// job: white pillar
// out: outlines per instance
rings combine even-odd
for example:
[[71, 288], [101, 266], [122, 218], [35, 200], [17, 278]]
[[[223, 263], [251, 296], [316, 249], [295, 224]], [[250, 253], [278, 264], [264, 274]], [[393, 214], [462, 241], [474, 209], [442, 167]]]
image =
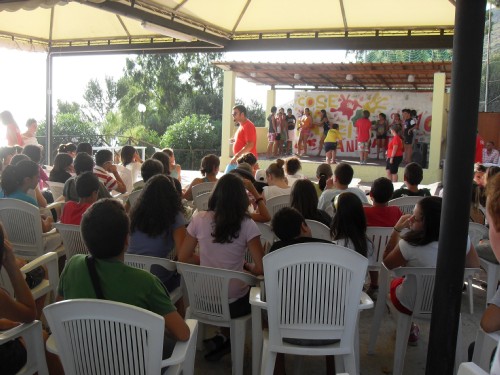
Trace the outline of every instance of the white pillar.
[[232, 116], [232, 111], [235, 101], [235, 84], [236, 74], [232, 71], [224, 71], [223, 90], [223, 98], [222, 121], [221, 157], [221, 166], [226, 164], [229, 162], [232, 151], [232, 147], [229, 141], [235, 132], [234, 122]]
[[[266, 110], [265, 115], [266, 113], [266, 119], [271, 112], [271, 107], [276, 105], [276, 90], [272, 89], [267, 91], [266, 102]], [[267, 120], [265, 126], [267, 127]]]

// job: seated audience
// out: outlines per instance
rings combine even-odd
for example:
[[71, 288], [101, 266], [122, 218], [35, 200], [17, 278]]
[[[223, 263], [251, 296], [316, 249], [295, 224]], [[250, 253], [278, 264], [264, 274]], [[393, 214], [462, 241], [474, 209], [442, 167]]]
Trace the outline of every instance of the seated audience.
[[288, 186], [292, 187], [294, 182], [300, 179], [304, 179], [305, 178], [303, 174], [299, 173], [301, 169], [301, 163], [298, 157], [291, 157], [285, 160], [285, 170], [286, 174], [285, 175], [287, 179], [288, 183]]
[[[440, 228], [442, 198], [431, 196], [424, 198], [417, 203], [412, 214], [403, 215], [395, 226], [385, 250], [383, 258], [384, 264], [390, 269], [398, 267], [436, 267]], [[391, 300], [395, 308], [401, 312], [410, 315], [413, 308], [416, 289], [415, 280], [411, 278], [396, 278], [391, 282], [390, 293]], [[465, 267], [479, 268], [479, 258], [469, 238], [466, 247], [466, 256]], [[409, 340], [409, 345], [414, 345], [418, 342], [419, 332], [418, 326], [412, 323]], [[410, 229], [406, 233], [400, 235], [403, 229]]]
[[[47, 207], [47, 200], [40, 190], [39, 185], [38, 185], [33, 189], [29, 189], [26, 193], [34, 199], [35, 199], [38, 205], [38, 207], [43, 208]], [[10, 165], [15, 166], [20, 162], [24, 160], [31, 160], [27, 155], [23, 154], [17, 154], [12, 157]]]
[[277, 159], [276, 162], [271, 163], [266, 170], [266, 178], [268, 186], [263, 188], [263, 196], [266, 201], [274, 197], [282, 195], [290, 195], [291, 189], [286, 180], [285, 173], [283, 168], [284, 164], [284, 160], [280, 159]]
[[[181, 201], [174, 186], [167, 176], [158, 174], [148, 179], [130, 213], [130, 221], [131, 234], [127, 253], [151, 256], [162, 258], [167, 258], [172, 251], [179, 250], [186, 235], [186, 222], [183, 215], [183, 209]], [[161, 267], [156, 267], [151, 271], [161, 280], [168, 290], [172, 291], [180, 285], [180, 277], [175, 273], [167, 271]]]
[[256, 172], [260, 168], [257, 159], [253, 153], [250, 152], [243, 154], [237, 161], [238, 164], [245, 163], [249, 164], [252, 168], [254, 176]]
[[[186, 341], [189, 337], [189, 328], [177, 312], [160, 280], [155, 276], [146, 271], [133, 267], [124, 264], [124, 256], [127, 246], [129, 231], [129, 219], [121, 203], [111, 199], [103, 199], [92, 205], [83, 216], [81, 224], [82, 237], [91, 255], [75, 255], [67, 263], [61, 275], [58, 291], [60, 299], [100, 298], [132, 305], [145, 309], [164, 317], [166, 337], [175, 340]], [[101, 288], [103, 295], [99, 296], [93, 285], [89, 270], [94, 268], [97, 278], [97, 282]], [[164, 352], [169, 351], [173, 348], [173, 343], [167, 340], [164, 344]], [[167, 345], [170, 350], [166, 350]]]
[[76, 184], [76, 189], [79, 200], [78, 202], [73, 201], [69, 201], [65, 203], [60, 222], [64, 224], [80, 225], [82, 216], [91, 205], [97, 201], [99, 188], [99, 179], [91, 172], [84, 172], [75, 178]]
[[475, 163], [474, 165], [474, 169], [473, 182], [477, 184], [479, 186], [484, 187], [484, 183], [483, 178], [486, 173], [487, 169], [485, 166], [479, 163]]
[[316, 177], [319, 181], [316, 183], [314, 183], [316, 191], [318, 198], [320, 197], [322, 193], [325, 189], [327, 184], [327, 180], [331, 178], [333, 175], [333, 171], [331, 165], [330, 165], [326, 163], [321, 163], [317, 168], [316, 173]]
[[128, 169], [131, 173], [132, 181], [132, 185], [136, 182], [141, 179], [140, 174], [141, 166], [143, 162], [140, 157], [137, 151], [132, 145], [127, 145], [122, 147], [120, 154], [121, 164]]
[[348, 186], [351, 182], [354, 175], [354, 170], [348, 163], [339, 163], [334, 170], [334, 176], [327, 180], [326, 188], [321, 195], [319, 199], [318, 208], [327, 211], [331, 206], [336, 196], [345, 192], [351, 192], [358, 196], [362, 203], [369, 203], [365, 193], [360, 189], [356, 187], [350, 187]]
[[211, 154], [202, 157], [200, 172], [204, 178], [195, 178], [191, 183], [183, 194], [183, 198], [187, 200], [193, 200], [192, 190], [193, 186], [203, 183], [209, 182], [213, 182], [213, 183], [217, 181], [217, 175], [219, 171], [220, 161], [218, 156]]
[[182, 197], [183, 192], [182, 190], [182, 186], [180, 180], [171, 176], [170, 165], [170, 159], [166, 152], [161, 151], [163, 152], [155, 152], [152, 156], [151, 158], [160, 161], [162, 164], [164, 169], [163, 174], [167, 176], [174, 184], [175, 187], [180, 197]]
[[14, 147], [10, 147], [6, 146], [8, 147], [0, 147], [0, 173], [4, 170], [6, 166], [10, 164], [12, 159], [16, 154], [16, 148]]
[[[163, 166], [161, 162], [157, 160], [153, 159], [148, 159], [142, 164], [141, 169], [141, 176], [145, 184], [151, 177], [159, 174], [163, 174], [164, 172]], [[129, 199], [127, 199], [125, 205], [126, 212], [128, 213], [130, 209], [130, 204]], [[137, 191], [143, 189], [144, 185], [134, 187], [132, 191]]]
[[22, 138], [24, 146], [29, 145], [39, 145], [36, 135], [38, 125], [36, 120], [32, 118], [27, 120], [26, 124], [26, 128], [27, 128], [26, 132], [22, 134]]
[[53, 167], [50, 172], [48, 180], [52, 182], [65, 183], [72, 176], [71, 173], [74, 173], [73, 158], [69, 154], [65, 153], [60, 153], [55, 156]]
[[[71, 201], [79, 202], [79, 197], [76, 188], [76, 177], [85, 172], [93, 172], [94, 162], [91, 156], [84, 152], [80, 152], [74, 160], [74, 168], [77, 176], [73, 176], [66, 181], [63, 190], [63, 195], [66, 202]], [[106, 198], [110, 198], [111, 196], [108, 191], [100, 181], [99, 184], [98, 199]]]
[[39, 185], [39, 189], [42, 190], [47, 187], [46, 182], [49, 178], [40, 164], [42, 159], [42, 150], [41, 146], [37, 145], [26, 145], [23, 150], [23, 154], [29, 157], [33, 162], [38, 163], [40, 180]]
[[121, 193], [125, 193], [127, 191], [124, 183], [121, 177], [118, 172], [115, 164], [113, 164], [113, 154], [110, 150], [104, 149], [98, 151], [95, 156], [96, 165], [94, 168], [94, 173], [98, 176], [99, 180], [106, 188], [109, 192], [115, 190]]
[[[368, 227], [394, 227], [403, 214], [398, 206], [388, 206], [388, 202], [391, 198], [394, 191], [394, 187], [392, 181], [384, 177], [382, 177], [375, 180], [370, 191], [370, 196], [372, 199], [373, 205], [363, 207]], [[370, 277], [370, 285], [366, 293], [374, 300], [376, 300], [378, 296], [378, 271], [369, 271]]]
[[93, 155], [93, 149], [91, 144], [86, 142], [82, 142], [77, 145], [76, 154], [81, 153], [79, 152], [84, 152], [91, 156]]
[[[30, 160], [23, 160], [15, 165], [10, 165], [6, 167], [2, 174], [1, 185], [3, 192], [3, 196], [7, 198], [12, 198], [24, 201], [33, 205], [39, 207], [38, 202], [31, 196], [27, 194], [28, 190], [37, 188], [39, 180], [39, 169], [37, 164]], [[49, 216], [45, 217], [41, 217], [42, 228], [43, 232], [49, 232], [52, 228], [53, 217]]]
[[366, 219], [363, 211], [363, 207], [360, 198], [355, 194], [348, 191], [337, 196], [334, 203], [335, 213], [331, 224], [330, 231], [334, 243], [353, 250], [369, 259], [369, 264], [373, 264], [373, 245], [366, 235]]
[[486, 146], [483, 150], [483, 158], [482, 162], [484, 163], [499, 164], [499, 152], [498, 150], [494, 148], [494, 142], [492, 141], [488, 141], [485, 146]]
[[331, 217], [324, 211], [317, 208], [318, 204], [318, 197], [314, 185], [311, 181], [304, 179], [296, 181], [292, 187], [290, 198], [290, 206], [299, 211], [305, 219], [314, 220], [322, 223], [329, 227], [331, 223]]
[[[241, 272], [245, 269], [256, 275], [262, 274], [263, 270], [262, 264], [263, 250], [260, 240], [260, 232], [257, 226], [247, 213], [249, 202], [242, 179], [234, 174], [226, 174], [217, 181], [208, 204], [208, 211], [201, 211], [193, 217], [188, 227], [186, 236], [178, 256], [180, 262], [198, 264], [205, 266], [227, 269]], [[228, 297], [234, 301], [230, 305], [230, 314], [233, 319], [250, 313], [249, 294], [250, 290], [249, 286], [236, 279], [230, 282]], [[204, 357], [210, 361], [217, 361], [224, 355], [230, 352], [229, 329], [224, 327], [219, 334], [205, 342], [212, 350]], [[248, 249], [255, 263], [250, 265], [245, 262], [245, 253]], [[199, 244], [199, 256], [194, 252]]]
[[170, 176], [172, 176], [175, 180], [176, 178], [179, 182], [183, 182], [181, 180], [181, 166], [178, 164], [176, 164], [175, 157], [173, 149], [169, 148], [166, 148], [161, 151], [165, 153], [169, 156], [170, 164], [169, 170], [170, 172]]
[[418, 186], [421, 182], [423, 178], [423, 170], [421, 166], [414, 162], [412, 162], [406, 165], [404, 173], [404, 182], [406, 186], [399, 189], [395, 190], [392, 196], [392, 199], [398, 198], [406, 196], [432, 196], [428, 188], [419, 189]]
[[73, 158], [75, 158], [77, 154], [77, 147], [75, 144], [71, 143], [66, 143], [68, 144], [63, 144], [59, 145], [58, 152], [59, 153], [67, 153]]

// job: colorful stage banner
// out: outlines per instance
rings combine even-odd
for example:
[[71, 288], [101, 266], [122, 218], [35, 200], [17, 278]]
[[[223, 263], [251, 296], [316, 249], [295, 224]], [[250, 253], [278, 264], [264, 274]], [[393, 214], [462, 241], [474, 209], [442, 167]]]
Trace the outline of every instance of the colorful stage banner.
[[[340, 132], [343, 138], [342, 145], [338, 146], [337, 152], [338, 156], [358, 156], [357, 148], [355, 122], [362, 117], [363, 110], [369, 110], [372, 124], [377, 124], [379, 113], [384, 113], [387, 117], [389, 124], [393, 123], [396, 114], [402, 115], [402, 110], [406, 108], [417, 110], [417, 129], [415, 141], [422, 143], [430, 143], [430, 136], [432, 117], [432, 93], [398, 92], [385, 91], [363, 92], [343, 92], [295, 92], [294, 105], [294, 113], [298, 122], [305, 108], [309, 108], [315, 125], [308, 139], [308, 154], [313, 155], [318, 153], [319, 142], [324, 129], [320, 122], [322, 109], [326, 110], [330, 123], [338, 123]], [[376, 157], [377, 148], [375, 130], [373, 125], [369, 157]], [[296, 141], [300, 136], [296, 134]]]

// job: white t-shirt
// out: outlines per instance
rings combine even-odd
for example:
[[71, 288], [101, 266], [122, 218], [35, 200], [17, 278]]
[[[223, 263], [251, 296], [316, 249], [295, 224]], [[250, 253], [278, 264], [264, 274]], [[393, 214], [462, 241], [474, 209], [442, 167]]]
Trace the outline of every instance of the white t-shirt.
[[290, 195], [291, 191], [290, 187], [285, 188], [281, 188], [277, 186], [267, 186], [263, 188], [263, 195], [266, 201], [274, 197], [284, 195]]
[[318, 205], [318, 209], [324, 210], [328, 212], [327, 208], [331, 205], [336, 196], [342, 193], [346, 192], [350, 192], [356, 194], [360, 199], [362, 203], [369, 203], [366, 195], [361, 189], [354, 187], [349, 187], [345, 190], [333, 189], [328, 189], [324, 190], [319, 199]]
[[[373, 244], [368, 238], [367, 241], [367, 258], [369, 263], [367, 264], [370, 266], [375, 265], [376, 261], [373, 248]], [[352, 250], [355, 251], [355, 249], [354, 245], [351, 241], [350, 239], [339, 239], [332, 242], [338, 245], [343, 246]]]
[[[435, 241], [423, 246], [414, 246], [402, 239], [399, 242], [399, 246], [402, 256], [407, 262], [406, 267], [436, 267], [439, 241]], [[406, 277], [401, 285], [398, 286], [396, 290], [396, 296], [400, 303], [409, 310], [412, 310], [415, 302], [416, 288], [415, 279], [413, 278]], [[471, 245], [470, 239], [468, 236], [467, 245], [467, 255]]]
[[293, 175], [286, 175], [287, 180], [288, 182], [288, 186], [292, 187], [295, 181], [305, 178], [303, 174], [297, 173]]
[[140, 180], [142, 180], [141, 172], [141, 168], [142, 164], [138, 162], [134, 162], [127, 164], [126, 168], [131, 171], [132, 179], [132, 184]]

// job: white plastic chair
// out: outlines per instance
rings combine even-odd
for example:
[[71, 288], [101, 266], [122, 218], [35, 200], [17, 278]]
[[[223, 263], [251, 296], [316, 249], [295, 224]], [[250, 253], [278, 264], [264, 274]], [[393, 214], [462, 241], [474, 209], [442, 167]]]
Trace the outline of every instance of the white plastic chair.
[[290, 206], [290, 195], [281, 195], [269, 199], [266, 203], [271, 219], [275, 214], [275, 213], [279, 211], [281, 208]]
[[485, 371], [489, 373], [490, 367], [491, 357], [499, 342], [500, 338], [500, 331], [489, 333], [487, 333], [483, 330], [480, 327], [477, 332], [475, 341], [473, 357], [471, 361], [477, 365]]
[[[350, 374], [359, 374], [357, 325], [359, 310], [374, 307], [371, 299], [361, 292], [368, 263], [367, 259], [353, 251], [338, 245], [319, 243], [305, 243], [285, 247], [264, 256], [265, 291], [267, 303], [263, 301], [260, 288], [252, 288], [250, 299], [252, 305], [253, 329], [253, 361], [254, 373], [262, 353], [261, 374], [273, 374], [274, 366], [277, 353], [320, 356], [331, 355], [342, 356], [345, 369]], [[293, 339], [326, 340], [340, 340], [335, 343], [318, 346], [295, 345], [286, 342], [286, 338]], [[262, 343], [261, 319], [260, 308], [268, 309], [269, 331], [264, 332], [262, 352], [260, 347]], [[363, 294], [363, 303], [359, 303]]]
[[366, 233], [367, 237], [373, 244], [373, 259], [375, 263], [368, 266], [368, 271], [379, 271], [383, 260], [383, 255], [387, 244], [393, 231], [393, 227], [367, 227]]
[[[201, 205], [198, 204], [203, 202], [202, 201], [198, 202], [197, 197], [203, 194], [210, 193], [215, 185], [215, 182], [205, 182], [196, 185], [192, 187], [192, 194], [194, 206], [200, 211], [202, 210], [206, 210], [208, 208], [205, 208]], [[208, 198], [206, 200], [208, 203]]]
[[161, 360], [165, 325], [164, 318], [147, 310], [130, 305], [112, 301], [92, 299], [77, 299], [59, 302], [46, 307], [44, 312], [53, 334], [46, 344], [48, 350], [59, 355], [66, 374], [87, 374], [100, 375], [129, 373], [157, 375], [161, 373], [161, 368], [170, 367], [163, 373], [169, 375], [180, 374], [193, 374], [197, 332], [197, 322], [193, 320], [185, 320], [190, 329], [190, 339], [185, 342], [177, 342], [170, 358]]
[[142, 191], [143, 190], [138, 190], [131, 192], [128, 196], [128, 201], [131, 209], [133, 207], [139, 196]]
[[0, 345], [2, 345], [17, 338], [22, 337], [27, 354], [27, 359], [26, 363], [20, 371], [15, 375], [30, 375], [36, 373], [40, 375], [49, 375], [45, 355], [45, 347], [42, 334], [42, 325], [40, 321], [36, 321], [29, 323], [25, 323], [9, 330], [0, 332]]
[[399, 207], [403, 214], [412, 214], [415, 206], [423, 197], [419, 196], [406, 196], [408, 197], [404, 197], [393, 199], [388, 202], [388, 206], [395, 206]]
[[[416, 286], [416, 292], [414, 305], [412, 315], [408, 315], [400, 312], [393, 307], [392, 303], [388, 298], [387, 303], [397, 318], [396, 342], [394, 352], [394, 362], [392, 375], [403, 375], [404, 363], [408, 339], [410, 332], [412, 319], [430, 319], [432, 311], [434, 286], [436, 268], [412, 267], [400, 267], [389, 271], [382, 262], [382, 268], [380, 274], [380, 284], [379, 296], [387, 296], [389, 289], [390, 276], [397, 277], [404, 277], [415, 280]], [[385, 298], [379, 297], [376, 303], [375, 312], [370, 333], [368, 348], [368, 354], [373, 354], [379, 331], [381, 321], [385, 310], [386, 302]], [[457, 344], [457, 348], [461, 348], [461, 322], [460, 320]], [[461, 361], [460, 356], [457, 349], [456, 362], [456, 369]]]
[[256, 222], [257, 226], [259, 229], [261, 233], [261, 243], [263, 247], [266, 254], [269, 250], [269, 249], [276, 240], [276, 237], [269, 224], [264, 223]]
[[65, 184], [63, 183], [48, 181], [46, 181], [52, 194], [54, 201], [57, 201], [63, 194], [63, 189]]
[[141, 178], [141, 180], [137, 180], [137, 181], [133, 183], [133, 188], [142, 187], [146, 184], [144, 182]]
[[488, 239], [489, 235], [489, 231], [487, 227], [484, 225], [477, 223], [473, 222], [469, 222], [469, 227], [468, 232], [472, 245], [477, 246], [481, 240], [486, 239]]
[[322, 223], [314, 220], [306, 219], [307, 224], [311, 230], [313, 239], [314, 238], [326, 240], [331, 242], [332, 240], [329, 227]]
[[464, 362], [459, 367], [457, 375], [489, 375], [489, 372], [486, 372], [473, 362]]
[[[175, 261], [170, 260], [156, 257], [140, 255], [130, 254], [126, 253], [125, 256], [124, 263], [132, 267], [139, 268], [151, 273], [152, 266], [158, 266], [162, 267], [168, 271], [172, 272], [176, 272], [177, 269]], [[176, 303], [183, 295], [181, 287], [180, 286], [171, 292], [169, 292], [170, 298], [173, 303]]]
[[90, 254], [85, 244], [81, 233], [81, 229], [79, 225], [74, 225], [58, 223], [54, 223], [53, 225], [58, 231], [61, 235], [66, 253], [67, 261], [73, 256], [77, 254]]
[[[230, 333], [232, 364], [232, 375], [243, 375], [244, 346], [247, 324], [251, 323], [251, 314], [233, 319], [230, 318], [228, 291], [230, 281], [234, 279], [240, 280], [249, 285], [254, 285], [258, 282], [257, 278], [247, 273], [215, 268], [205, 267], [183, 263], [177, 263], [177, 267], [182, 276], [186, 286], [190, 306], [186, 310], [186, 318], [192, 318], [197, 319], [200, 323], [230, 328]], [[199, 340], [203, 339], [203, 325], [201, 325]]]
[[[50, 252], [39, 257], [31, 261], [21, 268], [21, 272], [25, 274], [41, 266], [45, 267], [47, 271], [46, 276], [41, 282], [41, 283], [31, 290], [34, 300], [48, 294], [50, 296], [49, 303], [55, 301], [57, 294], [57, 290], [59, 282], [58, 259], [56, 252]], [[14, 289], [4, 268], [2, 268], [0, 272], [0, 286], [8, 292], [12, 296], [14, 296]]]
[[64, 255], [64, 248], [57, 239], [53, 237], [56, 233], [55, 230], [47, 233], [42, 233], [42, 229], [39, 208], [29, 203], [20, 200], [9, 198], [0, 198], [0, 219], [11, 243], [14, 251], [17, 256], [29, 260], [37, 258], [45, 253], [45, 243], [60, 243], [54, 248], [48, 248], [47, 251], [55, 251], [60, 256]]
[[349, 183], [348, 187], [356, 187], [356, 189], [359, 185], [361, 181], [361, 179], [359, 178], [352, 178], [351, 182]]
[[194, 196], [193, 203], [197, 210], [200, 211], [204, 211], [208, 210], [208, 202], [211, 195], [211, 192], [206, 192], [200, 194], [196, 196]]

